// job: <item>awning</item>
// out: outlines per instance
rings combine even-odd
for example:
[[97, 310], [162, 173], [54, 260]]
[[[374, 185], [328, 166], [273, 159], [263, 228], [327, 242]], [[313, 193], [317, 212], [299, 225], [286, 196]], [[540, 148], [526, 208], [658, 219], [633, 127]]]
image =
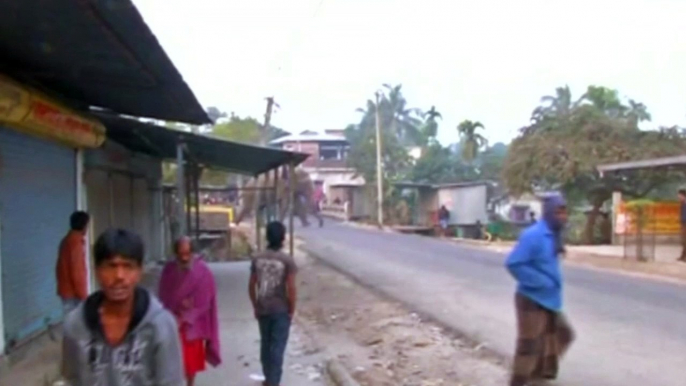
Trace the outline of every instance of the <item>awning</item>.
[[0, 72], [65, 102], [74, 108], [84, 111], [93, 106], [123, 114], [198, 124], [210, 123], [209, 118], [130, 0], [47, 0], [0, 1]]
[[686, 167], [686, 155], [667, 157], [660, 158], [616, 163], [601, 165], [597, 167], [597, 169], [601, 175], [605, 173], [616, 172], [620, 171], [653, 168]]
[[94, 116], [106, 126], [108, 139], [116, 142], [135, 152], [143, 153], [155, 157], [167, 160], [175, 160], [177, 151], [177, 145], [181, 140], [185, 144], [191, 159], [197, 162], [202, 166], [242, 174], [254, 176], [292, 162], [297, 165], [303, 162], [310, 155], [238, 143], [208, 136], [171, 129], [117, 116], [99, 113]]

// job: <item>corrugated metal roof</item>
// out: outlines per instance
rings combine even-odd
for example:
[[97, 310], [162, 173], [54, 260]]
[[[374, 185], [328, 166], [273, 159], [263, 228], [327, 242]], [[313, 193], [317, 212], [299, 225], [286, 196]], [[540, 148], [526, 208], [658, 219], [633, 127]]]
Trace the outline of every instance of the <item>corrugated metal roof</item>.
[[347, 142], [347, 139], [345, 137], [341, 136], [319, 133], [310, 134], [308, 133], [302, 133], [282, 137], [270, 142], [273, 145], [282, 144], [286, 142]]
[[624, 162], [601, 165], [596, 168], [601, 173], [613, 172], [625, 170], [632, 170], [650, 168], [681, 166], [686, 166], [686, 155], [680, 155], [682, 156], [665, 157], [661, 158]]
[[74, 107], [86, 111], [91, 105], [124, 114], [197, 124], [211, 123], [204, 110], [130, 0], [103, 1], [91, 0], [19, 0], [0, 2], [0, 72], [60, 99]]
[[203, 135], [170, 129], [122, 117], [100, 113], [94, 115], [107, 127], [107, 137], [133, 151], [139, 152], [163, 159], [172, 160], [176, 158], [177, 145], [181, 140], [185, 144], [192, 159], [204, 166], [236, 173], [254, 176], [292, 162], [297, 165], [303, 162], [309, 155], [270, 148], [243, 144]]

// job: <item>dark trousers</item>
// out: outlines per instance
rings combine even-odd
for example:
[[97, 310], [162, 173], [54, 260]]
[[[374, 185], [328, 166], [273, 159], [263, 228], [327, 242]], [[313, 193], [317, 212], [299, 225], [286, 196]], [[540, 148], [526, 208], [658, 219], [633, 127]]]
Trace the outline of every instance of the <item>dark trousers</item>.
[[281, 381], [284, 356], [290, 331], [291, 319], [287, 313], [281, 313], [262, 316], [258, 319], [261, 337], [261, 361], [267, 386], [278, 386]]
[[682, 224], [681, 231], [681, 236], [682, 252], [680, 257], [679, 260], [684, 261], [686, 261], [686, 224]]

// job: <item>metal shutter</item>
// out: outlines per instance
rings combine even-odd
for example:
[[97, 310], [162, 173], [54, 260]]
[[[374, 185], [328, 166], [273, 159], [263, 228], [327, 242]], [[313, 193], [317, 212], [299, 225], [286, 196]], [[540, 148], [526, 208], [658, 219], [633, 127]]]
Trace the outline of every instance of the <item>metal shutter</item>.
[[133, 218], [132, 214], [133, 208], [132, 192], [133, 194], [131, 177], [127, 174], [115, 173], [111, 173], [110, 175], [112, 186], [113, 214], [114, 216], [111, 226], [117, 228], [121, 228], [129, 230], [133, 230]]
[[150, 259], [153, 246], [152, 234], [151, 230], [152, 224], [152, 213], [151, 209], [152, 203], [152, 197], [148, 188], [148, 184], [146, 180], [141, 178], [133, 178], [133, 230], [141, 236], [145, 244], [146, 260]]
[[75, 150], [50, 142], [28, 136], [0, 126], [0, 214], [2, 226], [0, 233], [0, 257], [2, 261], [2, 298], [6, 342], [10, 345], [40, 331], [61, 318], [61, 305], [56, 294], [55, 267], [59, 242], [68, 230], [68, 218], [75, 209], [76, 199]]

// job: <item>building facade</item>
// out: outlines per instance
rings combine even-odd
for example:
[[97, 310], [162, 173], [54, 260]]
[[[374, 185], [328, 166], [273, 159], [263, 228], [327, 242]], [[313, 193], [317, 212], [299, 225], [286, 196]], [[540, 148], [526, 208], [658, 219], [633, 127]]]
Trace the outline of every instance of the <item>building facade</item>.
[[305, 131], [298, 134], [286, 136], [271, 142], [271, 145], [285, 150], [309, 154], [311, 156], [300, 166], [309, 174], [317, 189], [321, 189], [326, 197], [330, 197], [332, 193], [332, 187], [340, 184], [364, 186], [364, 179], [355, 175], [355, 169], [348, 166], [347, 160], [350, 146], [347, 140], [343, 134], [343, 130], [327, 130], [324, 134], [311, 131]]

